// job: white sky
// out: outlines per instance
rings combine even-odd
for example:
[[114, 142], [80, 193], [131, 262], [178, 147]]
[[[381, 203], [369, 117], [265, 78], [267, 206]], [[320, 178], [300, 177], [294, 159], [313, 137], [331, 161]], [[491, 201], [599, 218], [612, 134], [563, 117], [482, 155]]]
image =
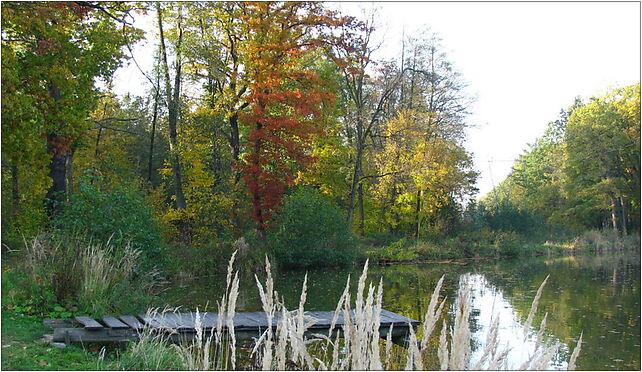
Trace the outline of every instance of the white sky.
[[[381, 36], [386, 38], [380, 56], [390, 59], [399, 56], [402, 30], [407, 34], [426, 25], [441, 37], [444, 51], [468, 84], [468, 93], [478, 98], [472, 108], [469, 121], [474, 127], [469, 130], [467, 148], [474, 156], [475, 167], [481, 174], [477, 184], [480, 198], [509, 174], [513, 161], [544, 131], [548, 123], [556, 119], [561, 109], [570, 106], [576, 96], [589, 97], [601, 94], [609, 87], [640, 83], [640, 3], [630, 2], [538, 2], [534, 3], [476, 2], [388, 2], [373, 4], [380, 8], [384, 25]], [[136, 67], [131, 65], [118, 71], [114, 83], [117, 94], [141, 94], [145, 80]], [[151, 44], [135, 48], [136, 59], [147, 70], [151, 65]], [[372, 3], [329, 3], [328, 6], [341, 8], [344, 13], [357, 16], [361, 14], [360, 8]]]

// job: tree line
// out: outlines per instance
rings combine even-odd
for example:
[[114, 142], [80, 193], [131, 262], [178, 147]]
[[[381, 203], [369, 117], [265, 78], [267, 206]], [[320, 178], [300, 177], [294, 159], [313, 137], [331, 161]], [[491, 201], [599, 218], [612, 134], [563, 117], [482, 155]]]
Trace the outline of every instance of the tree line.
[[548, 125], [547, 129], [516, 162], [509, 176], [480, 202], [476, 211], [478, 215], [486, 214], [491, 224], [498, 228], [510, 228], [520, 231], [569, 231], [576, 232], [588, 229], [613, 229], [622, 233], [639, 232], [640, 224], [640, 84], [612, 89], [603, 95], [585, 100], [577, 98], [571, 107], [561, 111], [559, 118]]
[[[395, 59], [377, 59], [376, 11], [358, 18], [340, 14], [321, 3], [299, 2], [11, 2], [2, 5], [2, 238], [5, 244], [46, 231], [80, 231], [99, 239], [129, 241], [156, 261], [168, 248], [193, 257], [193, 263], [226, 247], [243, 247], [240, 237], [270, 248], [292, 262], [314, 255], [319, 263], [339, 246], [352, 246], [353, 236], [395, 235], [423, 239], [456, 235], [476, 214], [490, 226], [502, 226], [500, 210], [510, 210], [553, 226], [594, 227], [609, 222], [623, 232], [639, 225], [639, 84], [570, 108], [516, 164], [510, 177], [477, 205], [466, 208], [476, 191], [472, 156], [464, 148], [470, 99], [464, 80], [448, 58], [438, 36], [427, 29], [403, 36]], [[119, 97], [113, 91], [114, 72], [127, 61], [139, 67], [147, 82], [145, 94]], [[141, 70], [132, 45], [146, 39], [155, 59], [151, 70]], [[151, 20], [154, 30], [146, 33], [133, 25], [141, 16]], [[510, 225], [524, 220], [508, 218]]]
[[[343, 211], [345, 223], [360, 234], [378, 231], [405, 232], [420, 236], [452, 229], [464, 199], [473, 193], [475, 176], [470, 155], [464, 149], [468, 97], [464, 93], [465, 83], [444, 54], [437, 35], [425, 31], [404, 38], [397, 61], [375, 60], [374, 14], [361, 20], [334, 12], [317, 3], [235, 2], [154, 3], [150, 4], [81, 2], [59, 3], [15, 2], [2, 6], [2, 116], [3, 194], [12, 202], [3, 209], [4, 228], [26, 236], [61, 222], [81, 184], [107, 183], [103, 191], [125, 186], [141, 189], [170, 241], [196, 245], [225, 235], [239, 236], [250, 229], [263, 238], [266, 229], [276, 228], [274, 214], [282, 211], [284, 196], [301, 187], [313, 188]], [[155, 59], [153, 71], [143, 71], [149, 83], [146, 95], [117, 97], [110, 86], [115, 70], [127, 60], [133, 44], [145, 37], [153, 42]], [[147, 36], [131, 22], [144, 14], [154, 20], [156, 30]]]

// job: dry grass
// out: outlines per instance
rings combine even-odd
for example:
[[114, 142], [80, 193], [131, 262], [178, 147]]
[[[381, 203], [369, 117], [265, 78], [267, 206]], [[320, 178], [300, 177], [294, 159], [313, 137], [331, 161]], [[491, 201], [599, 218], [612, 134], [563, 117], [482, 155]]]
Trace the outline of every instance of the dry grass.
[[589, 230], [577, 238], [575, 240], [572, 245], [574, 249], [586, 249], [591, 251], [600, 252], [627, 251], [640, 251], [640, 236], [635, 234], [629, 235], [620, 235], [617, 231], [610, 229], [606, 229], [604, 230]]
[[125, 290], [133, 294], [132, 288], [138, 290], [142, 293], [154, 295], [161, 291], [165, 283], [157, 271], [139, 274], [134, 281], [135, 270], [141, 259], [141, 251], [133, 249], [128, 243], [125, 247], [115, 248], [110, 241], [99, 243], [80, 236], [53, 236], [42, 234], [25, 243], [26, 249], [26, 270], [34, 283], [42, 283], [52, 289], [59, 303], [69, 299], [77, 300], [84, 311], [94, 314], [101, 314], [110, 310], [114, 303], [120, 303], [124, 300], [118, 296]]

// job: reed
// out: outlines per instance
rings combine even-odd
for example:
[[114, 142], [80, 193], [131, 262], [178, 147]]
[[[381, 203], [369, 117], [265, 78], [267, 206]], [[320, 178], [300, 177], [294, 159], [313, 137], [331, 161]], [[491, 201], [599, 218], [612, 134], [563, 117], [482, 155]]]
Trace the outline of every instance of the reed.
[[469, 275], [465, 275], [460, 278], [458, 296], [456, 304], [456, 312], [455, 319], [451, 333], [451, 345], [449, 365], [449, 369], [460, 370], [467, 368], [470, 354], [470, 331], [468, 322], [471, 310], [470, 305], [471, 288], [469, 284]]
[[535, 297], [533, 301], [526, 321], [524, 325], [524, 340], [528, 335], [528, 333], [536, 312], [543, 289], [549, 277], [548, 275], [539, 287]]
[[577, 358], [579, 355], [581, 348], [583, 333], [582, 333], [579, 338], [576, 346], [574, 349], [569, 361], [567, 370], [575, 370], [576, 366], [576, 362]]
[[229, 261], [227, 271], [225, 292], [221, 299], [217, 301], [218, 307], [216, 330], [212, 328], [208, 331], [203, 325], [200, 312], [196, 308], [195, 323], [196, 334], [189, 342], [185, 342], [175, 346], [189, 370], [229, 370], [228, 360], [232, 369], [236, 369], [236, 340], [233, 321], [235, 315], [236, 303], [239, 292], [239, 281], [238, 272], [233, 271], [233, 266], [237, 252], [235, 251]]

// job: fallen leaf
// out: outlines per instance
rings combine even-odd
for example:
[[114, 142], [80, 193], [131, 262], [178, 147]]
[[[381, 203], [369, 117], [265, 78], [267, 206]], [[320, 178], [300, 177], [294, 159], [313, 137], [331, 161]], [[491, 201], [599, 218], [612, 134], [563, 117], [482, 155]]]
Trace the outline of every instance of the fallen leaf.
[[45, 361], [40, 361], [38, 364], [38, 365], [43, 366], [47, 366], [50, 364]]

